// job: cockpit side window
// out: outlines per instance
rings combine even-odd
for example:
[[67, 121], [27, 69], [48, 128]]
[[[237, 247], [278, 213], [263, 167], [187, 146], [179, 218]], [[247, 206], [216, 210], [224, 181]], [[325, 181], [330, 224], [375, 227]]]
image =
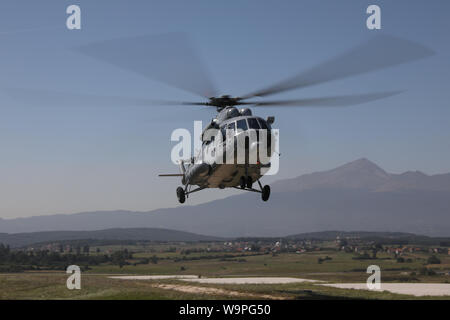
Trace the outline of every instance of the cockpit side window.
[[227, 127], [228, 130], [233, 130], [234, 132], [235, 128], [235, 122], [232, 122], [228, 124]]
[[245, 119], [242, 119], [237, 121], [237, 129], [240, 130], [244, 131], [248, 129], [247, 127], [247, 123]]
[[260, 129], [259, 123], [258, 122], [256, 118], [249, 118], [247, 119], [248, 123], [250, 129]]

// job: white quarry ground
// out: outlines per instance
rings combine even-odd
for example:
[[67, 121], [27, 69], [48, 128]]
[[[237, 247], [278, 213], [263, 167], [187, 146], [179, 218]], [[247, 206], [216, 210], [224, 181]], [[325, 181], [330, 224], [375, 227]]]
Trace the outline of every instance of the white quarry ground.
[[291, 283], [312, 282], [321, 282], [317, 280], [302, 279], [298, 278], [282, 277], [249, 277], [237, 278], [231, 277], [229, 278], [206, 278], [184, 279], [180, 279], [184, 281], [203, 283], [208, 284], [284, 284]]
[[305, 279], [286, 277], [240, 277], [218, 278], [200, 278], [195, 275], [146, 275], [142, 276], [110, 276], [109, 278], [117, 279], [130, 280], [153, 280], [176, 279], [186, 281], [202, 283], [219, 284], [285, 284], [290, 283], [313, 282], [321, 282], [323, 281], [315, 280]]
[[194, 275], [146, 275], [144, 276], [110, 276], [109, 278], [115, 279], [132, 280], [155, 280], [174, 279], [191, 279], [198, 278], [198, 276]]
[[[447, 295], [450, 296], [450, 284], [444, 283], [381, 283], [381, 289], [374, 289], [370, 291], [379, 291], [377, 292], [388, 291], [393, 293], [419, 296], [443, 296]], [[319, 284], [321, 285], [328, 286], [345, 289], [350, 289], [369, 290], [366, 283], [344, 283], [340, 284]]]

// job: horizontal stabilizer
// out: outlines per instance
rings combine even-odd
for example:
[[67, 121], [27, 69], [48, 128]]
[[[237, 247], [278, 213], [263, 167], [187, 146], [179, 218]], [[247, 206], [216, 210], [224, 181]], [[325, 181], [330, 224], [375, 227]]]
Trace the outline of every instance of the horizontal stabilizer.
[[157, 176], [164, 177], [183, 177], [184, 175], [180, 173], [178, 174], [160, 174]]

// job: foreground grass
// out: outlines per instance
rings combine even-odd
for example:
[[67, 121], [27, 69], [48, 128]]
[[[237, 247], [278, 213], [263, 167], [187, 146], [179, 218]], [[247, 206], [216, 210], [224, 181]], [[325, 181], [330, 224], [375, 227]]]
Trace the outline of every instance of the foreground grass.
[[151, 281], [120, 281], [115, 279], [111, 279], [104, 275], [99, 276], [95, 275], [82, 275], [82, 290], [67, 290], [66, 285], [67, 274], [61, 273], [22, 273], [20, 274], [4, 274], [0, 275], [0, 299], [95, 299], [177, 299], [203, 299], [208, 298], [196, 295], [186, 294], [174, 291], [160, 289], [153, 287]]

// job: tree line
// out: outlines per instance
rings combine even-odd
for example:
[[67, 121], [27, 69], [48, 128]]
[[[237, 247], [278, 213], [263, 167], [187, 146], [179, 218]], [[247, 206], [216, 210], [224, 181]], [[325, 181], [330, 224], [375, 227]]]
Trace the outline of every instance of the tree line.
[[9, 246], [0, 243], [0, 272], [19, 272], [27, 270], [65, 270], [68, 266], [73, 264], [78, 265], [86, 271], [91, 266], [98, 265], [104, 263], [109, 263], [121, 266], [128, 264], [127, 260], [132, 259], [132, 253], [126, 249], [115, 252], [109, 255], [105, 254], [101, 254], [89, 255], [89, 248], [78, 248], [73, 252], [65, 253], [46, 250], [27, 251], [19, 250], [11, 250]]

